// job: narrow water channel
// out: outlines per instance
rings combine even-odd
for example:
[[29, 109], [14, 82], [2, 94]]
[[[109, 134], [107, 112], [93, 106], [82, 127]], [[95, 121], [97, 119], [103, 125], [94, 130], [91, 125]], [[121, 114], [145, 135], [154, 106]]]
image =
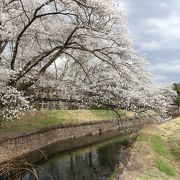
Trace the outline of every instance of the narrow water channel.
[[[105, 180], [109, 178], [112, 174], [116, 167], [120, 162], [123, 163], [127, 157], [126, 156], [126, 152], [130, 143], [127, 138], [117, 137], [102, 143], [87, 147], [78, 149], [73, 151], [69, 151], [65, 153], [57, 154], [49, 158], [49, 161], [43, 162], [38, 165], [37, 172], [39, 180]], [[35, 180], [36, 178], [32, 174], [28, 173], [21, 179], [24, 180]]]

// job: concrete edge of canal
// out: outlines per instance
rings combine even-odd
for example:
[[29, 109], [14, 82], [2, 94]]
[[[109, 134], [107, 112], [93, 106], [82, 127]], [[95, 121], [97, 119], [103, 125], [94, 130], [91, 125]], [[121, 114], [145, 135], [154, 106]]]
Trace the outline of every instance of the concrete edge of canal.
[[[47, 156], [53, 153], [60, 152], [96, 143], [106, 140], [112, 137], [116, 137], [125, 133], [130, 133], [135, 132], [142, 128], [146, 124], [150, 122], [150, 119], [146, 117], [146, 118], [123, 119], [123, 128], [119, 120], [96, 122], [90, 122], [81, 124], [71, 125], [61, 125], [43, 129], [22, 135], [14, 137], [8, 138], [0, 142], [0, 160], [1, 166], [5, 162], [12, 159], [25, 159], [29, 162], [34, 163]], [[51, 150], [53, 146], [53, 151]]]

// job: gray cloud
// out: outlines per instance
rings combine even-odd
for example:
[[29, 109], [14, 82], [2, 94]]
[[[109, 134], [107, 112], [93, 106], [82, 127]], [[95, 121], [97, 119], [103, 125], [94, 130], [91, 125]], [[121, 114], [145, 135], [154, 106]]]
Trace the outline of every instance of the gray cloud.
[[119, 4], [121, 9], [123, 9], [128, 19], [128, 23], [129, 31], [130, 35], [134, 41], [134, 47], [139, 53], [144, 54], [150, 65], [150, 70], [152, 73], [152, 79], [156, 82], [162, 84], [166, 84], [174, 82], [180, 82], [180, 10], [180, 0], [174, 0], [171, 1], [167, 0], [153, 0], [149, 1], [141, 0], [116, 0]]

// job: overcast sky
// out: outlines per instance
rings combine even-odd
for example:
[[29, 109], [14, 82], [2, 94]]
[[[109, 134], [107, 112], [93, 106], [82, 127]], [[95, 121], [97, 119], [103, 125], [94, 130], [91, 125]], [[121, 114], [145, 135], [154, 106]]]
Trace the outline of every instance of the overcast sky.
[[145, 56], [149, 63], [149, 67], [154, 81], [163, 85], [168, 84], [174, 82], [180, 82], [180, 0], [117, 0], [120, 6], [125, 12], [127, 19], [129, 31], [131, 37], [134, 41], [134, 46], [137, 51]]

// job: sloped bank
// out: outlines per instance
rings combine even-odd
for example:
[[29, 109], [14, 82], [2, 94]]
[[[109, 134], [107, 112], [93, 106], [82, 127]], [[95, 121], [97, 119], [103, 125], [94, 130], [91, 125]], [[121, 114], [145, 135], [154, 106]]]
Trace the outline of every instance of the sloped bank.
[[[131, 152], [131, 157], [127, 167], [126, 167], [122, 173], [117, 169], [117, 170], [113, 179], [133, 180], [149, 179], [170, 180], [180, 180], [180, 118], [176, 118], [161, 124], [155, 124], [149, 125], [145, 127], [138, 133], [138, 137], [133, 146]], [[119, 167], [120, 170], [122, 169]]]
[[118, 120], [108, 121], [94, 122], [90, 122], [79, 124], [60, 125], [42, 129], [34, 132], [26, 133], [13, 137], [4, 139], [0, 141], [0, 159], [1, 163], [11, 159], [20, 157], [22, 158], [26, 158], [28, 161], [33, 162], [40, 160], [44, 155], [48, 155], [52, 153], [59, 152], [87, 145], [105, 140], [111, 137], [117, 136], [121, 134], [125, 131], [133, 132], [140, 128], [149, 121], [147, 118], [140, 119], [136, 118], [132, 119], [125, 119], [124, 117], [123, 122], [123, 128], [121, 124]]

